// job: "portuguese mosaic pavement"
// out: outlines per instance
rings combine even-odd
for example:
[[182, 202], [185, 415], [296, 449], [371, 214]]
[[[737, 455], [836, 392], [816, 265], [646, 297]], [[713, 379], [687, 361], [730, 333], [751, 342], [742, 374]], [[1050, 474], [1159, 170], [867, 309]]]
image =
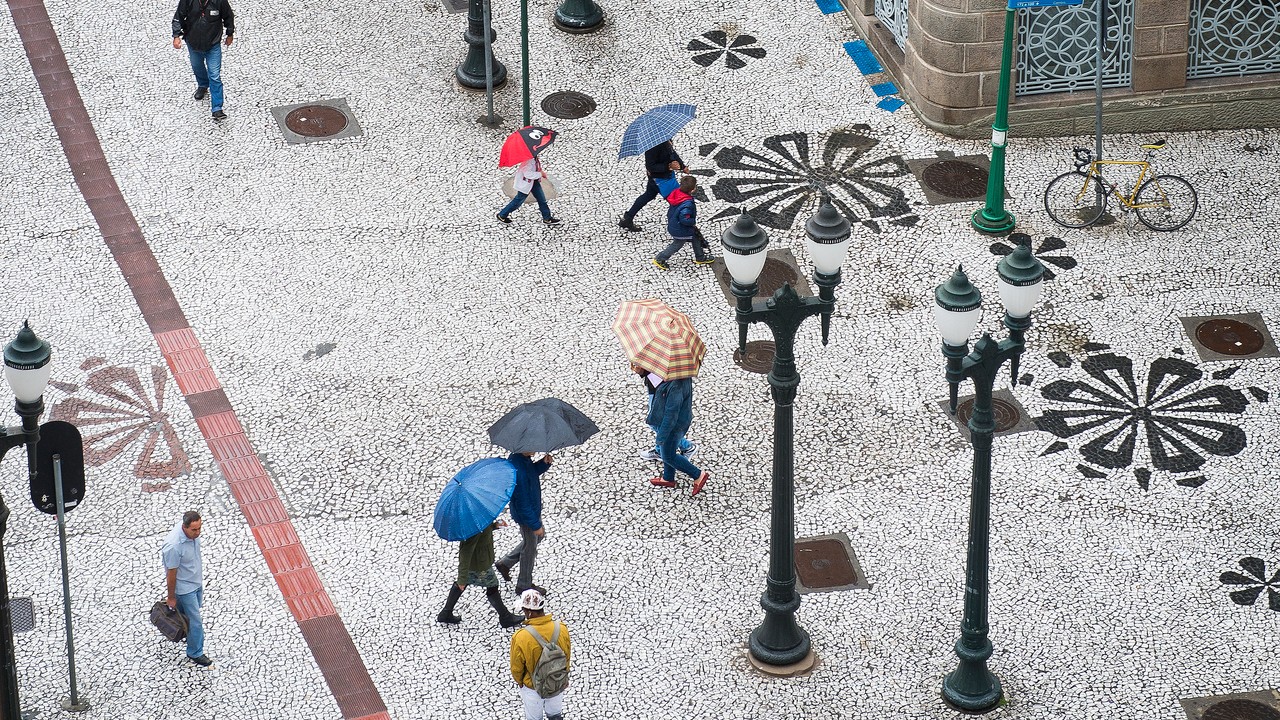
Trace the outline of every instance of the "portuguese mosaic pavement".
[[[932, 134], [905, 110], [889, 114], [843, 47], [854, 39], [841, 17], [807, 6], [608, 3], [603, 31], [574, 37], [552, 28], [553, 3], [531, 2], [533, 118], [562, 131], [546, 162], [559, 187], [560, 227], [491, 220], [502, 199], [495, 160], [504, 132], [475, 124], [485, 101], [452, 82], [463, 18], [428, 0], [406, 25], [403, 7], [342, 1], [307, 10], [240, 0], [237, 43], [225, 53], [228, 122], [216, 126], [191, 95], [190, 71], [164, 35], [172, 8], [150, 3], [8, 0], [0, 14], [0, 89], [10, 161], [0, 166], [0, 274], [11, 328], [26, 317], [55, 348], [47, 415], [81, 427], [89, 476], [84, 502], [68, 517], [79, 684], [99, 718], [506, 718], [520, 713], [505, 667], [508, 638], [477, 598], [463, 598], [459, 628], [430, 623], [454, 574], [455, 550], [430, 530], [437, 491], [459, 467], [494, 452], [483, 431], [510, 406], [550, 394], [575, 403], [602, 427], [588, 445], [560, 453], [546, 481], [547, 531], [536, 575], [574, 634], [574, 677], [567, 703], [570, 718], [956, 718], [938, 696], [960, 626], [970, 446], [937, 405], [947, 391], [930, 309], [932, 288], [961, 262], [987, 298], [982, 330], [1000, 333], [993, 266], [1019, 239], [980, 237], [966, 224], [976, 202], [932, 203], [914, 164], [983, 155], [985, 145]], [[1006, 203], [1050, 272], [1012, 396], [1027, 422], [996, 440], [992, 522], [991, 663], [1009, 697], [991, 718], [1218, 717], [1275, 708], [1280, 581], [1277, 368], [1270, 332], [1280, 322], [1273, 187], [1280, 132], [1264, 130], [1173, 135], [1157, 165], [1188, 177], [1200, 192], [1201, 214], [1182, 231], [1153, 234], [1130, 217], [1086, 231], [1055, 227], [1039, 196], [1085, 138], [1023, 140], [1013, 129]], [[700, 113], [676, 141], [700, 183], [701, 216], [712, 236], [744, 209], [804, 268], [803, 224], [828, 195], [855, 226], [828, 347], [807, 327], [797, 341], [797, 525], [800, 535], [848, 537], [868, 588], [805, 595], [799, 614], [821, 659], [811, 674], [777, 681], [754, 673], [744, 657], [766, 575], [771, 408], [763, 376], [735, 365], [737, 327], [711, 272], [679, 260], [664, 274], [646, 263], [662, 241], [661, 207], [640, 212], [641, 234], [622, 233], [613, 222], [643, 185], [638, 162], [615, 160], [619, 133], [639, 110], [668, 101], [697, 103]], [[696, 386], [694, 438], [713, 479], [702, 496], [649, 488], [643, 400], [607, 327], [620, 300], [655, 296], [690, 314], [710, 349]], [[35, 628], [16, 637], [23, 707], [50, 717], [67, 691], [55, 526], [27, 504], [21, 461], [7, 458], [0, 483], [13, 514], [5, 540], [11, 594], [33, 600]], [[161, 592], [158, 542], [186, 508], [205, 512], [209, 650], [215, 669], [193, 669], [146, 624], [145, 611]], [[285, 142], [271, 109], [338, 97], [359, 121], [360, 136], [302, 144]], [[520, 114], [516, 7], [495, 3], [496, 50], [513, 77], [495, 101], [507, 128]], [[584, 92], [582, 119], [539, 117], [539, 100], [558, 91]], [[103, 9], [131, 32], [102, 45]], [[932, 174], [972, 182], [970, 166]], [[1108, 137], [1118, 154], [1145, 138]]]

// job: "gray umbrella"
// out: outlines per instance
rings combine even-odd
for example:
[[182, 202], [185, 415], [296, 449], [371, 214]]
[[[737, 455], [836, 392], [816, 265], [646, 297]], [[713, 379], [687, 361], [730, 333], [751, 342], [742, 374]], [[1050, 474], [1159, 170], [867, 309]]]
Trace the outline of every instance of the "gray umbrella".
[[491, 442], [512, 452], [548, 452], [580, 444], [599, 431], [597, 425], [583, 413], [568, 403], [555, 398], [545, 398], [515, 407], [491, 426], [488, 431]]

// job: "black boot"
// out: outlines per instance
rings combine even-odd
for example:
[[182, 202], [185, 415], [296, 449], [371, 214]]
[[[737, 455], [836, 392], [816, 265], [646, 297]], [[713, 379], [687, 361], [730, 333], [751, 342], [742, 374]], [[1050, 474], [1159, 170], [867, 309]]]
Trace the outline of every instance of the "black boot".
[[619, 219], [618, 226], [623, 229], [632, 232], [639, 232], [640, 228], [635, 224], [632, 218], [627, 217], [624, 213]]
[[437, 622], [447, 624], [457, 624], [461, 622], [462, 618], [454, 613], [455, 606], [463, 591], [456, 583], [452, 584], [444, 607], [437, 616]]
[[504, 603], [497, 587], [486, 588], [486, 595], [490, 603], [498, 614], [500, 626], [504, 628], [509, 628], [517, 626], [524, 622], [524, 617], [511, 612]]

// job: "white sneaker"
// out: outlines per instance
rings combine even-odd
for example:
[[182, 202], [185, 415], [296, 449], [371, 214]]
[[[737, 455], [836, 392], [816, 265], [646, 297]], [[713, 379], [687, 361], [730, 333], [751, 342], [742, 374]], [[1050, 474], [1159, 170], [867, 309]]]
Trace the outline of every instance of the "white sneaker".
[[697, 444], [691, 441], [690, 441], [687, 448], [679, 451], [684, 457], [689, 458], [693, 457], [697, 452]]
[[660, 455], [654, 448], [651, 448], [640, 451], [638, 454], [640, 458], [649, 461], [658, 461], [662, 459]]

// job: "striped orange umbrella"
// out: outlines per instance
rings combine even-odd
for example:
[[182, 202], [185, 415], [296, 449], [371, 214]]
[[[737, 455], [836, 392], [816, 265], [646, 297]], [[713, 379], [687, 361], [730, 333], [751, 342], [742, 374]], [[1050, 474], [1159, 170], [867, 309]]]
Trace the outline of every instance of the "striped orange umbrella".
[[654, 299], [624, 301], [620, 306], [611, 327], [632, 362], [667, 380], [695, 377], [706, 352], [706, 347], [687, 316]]

